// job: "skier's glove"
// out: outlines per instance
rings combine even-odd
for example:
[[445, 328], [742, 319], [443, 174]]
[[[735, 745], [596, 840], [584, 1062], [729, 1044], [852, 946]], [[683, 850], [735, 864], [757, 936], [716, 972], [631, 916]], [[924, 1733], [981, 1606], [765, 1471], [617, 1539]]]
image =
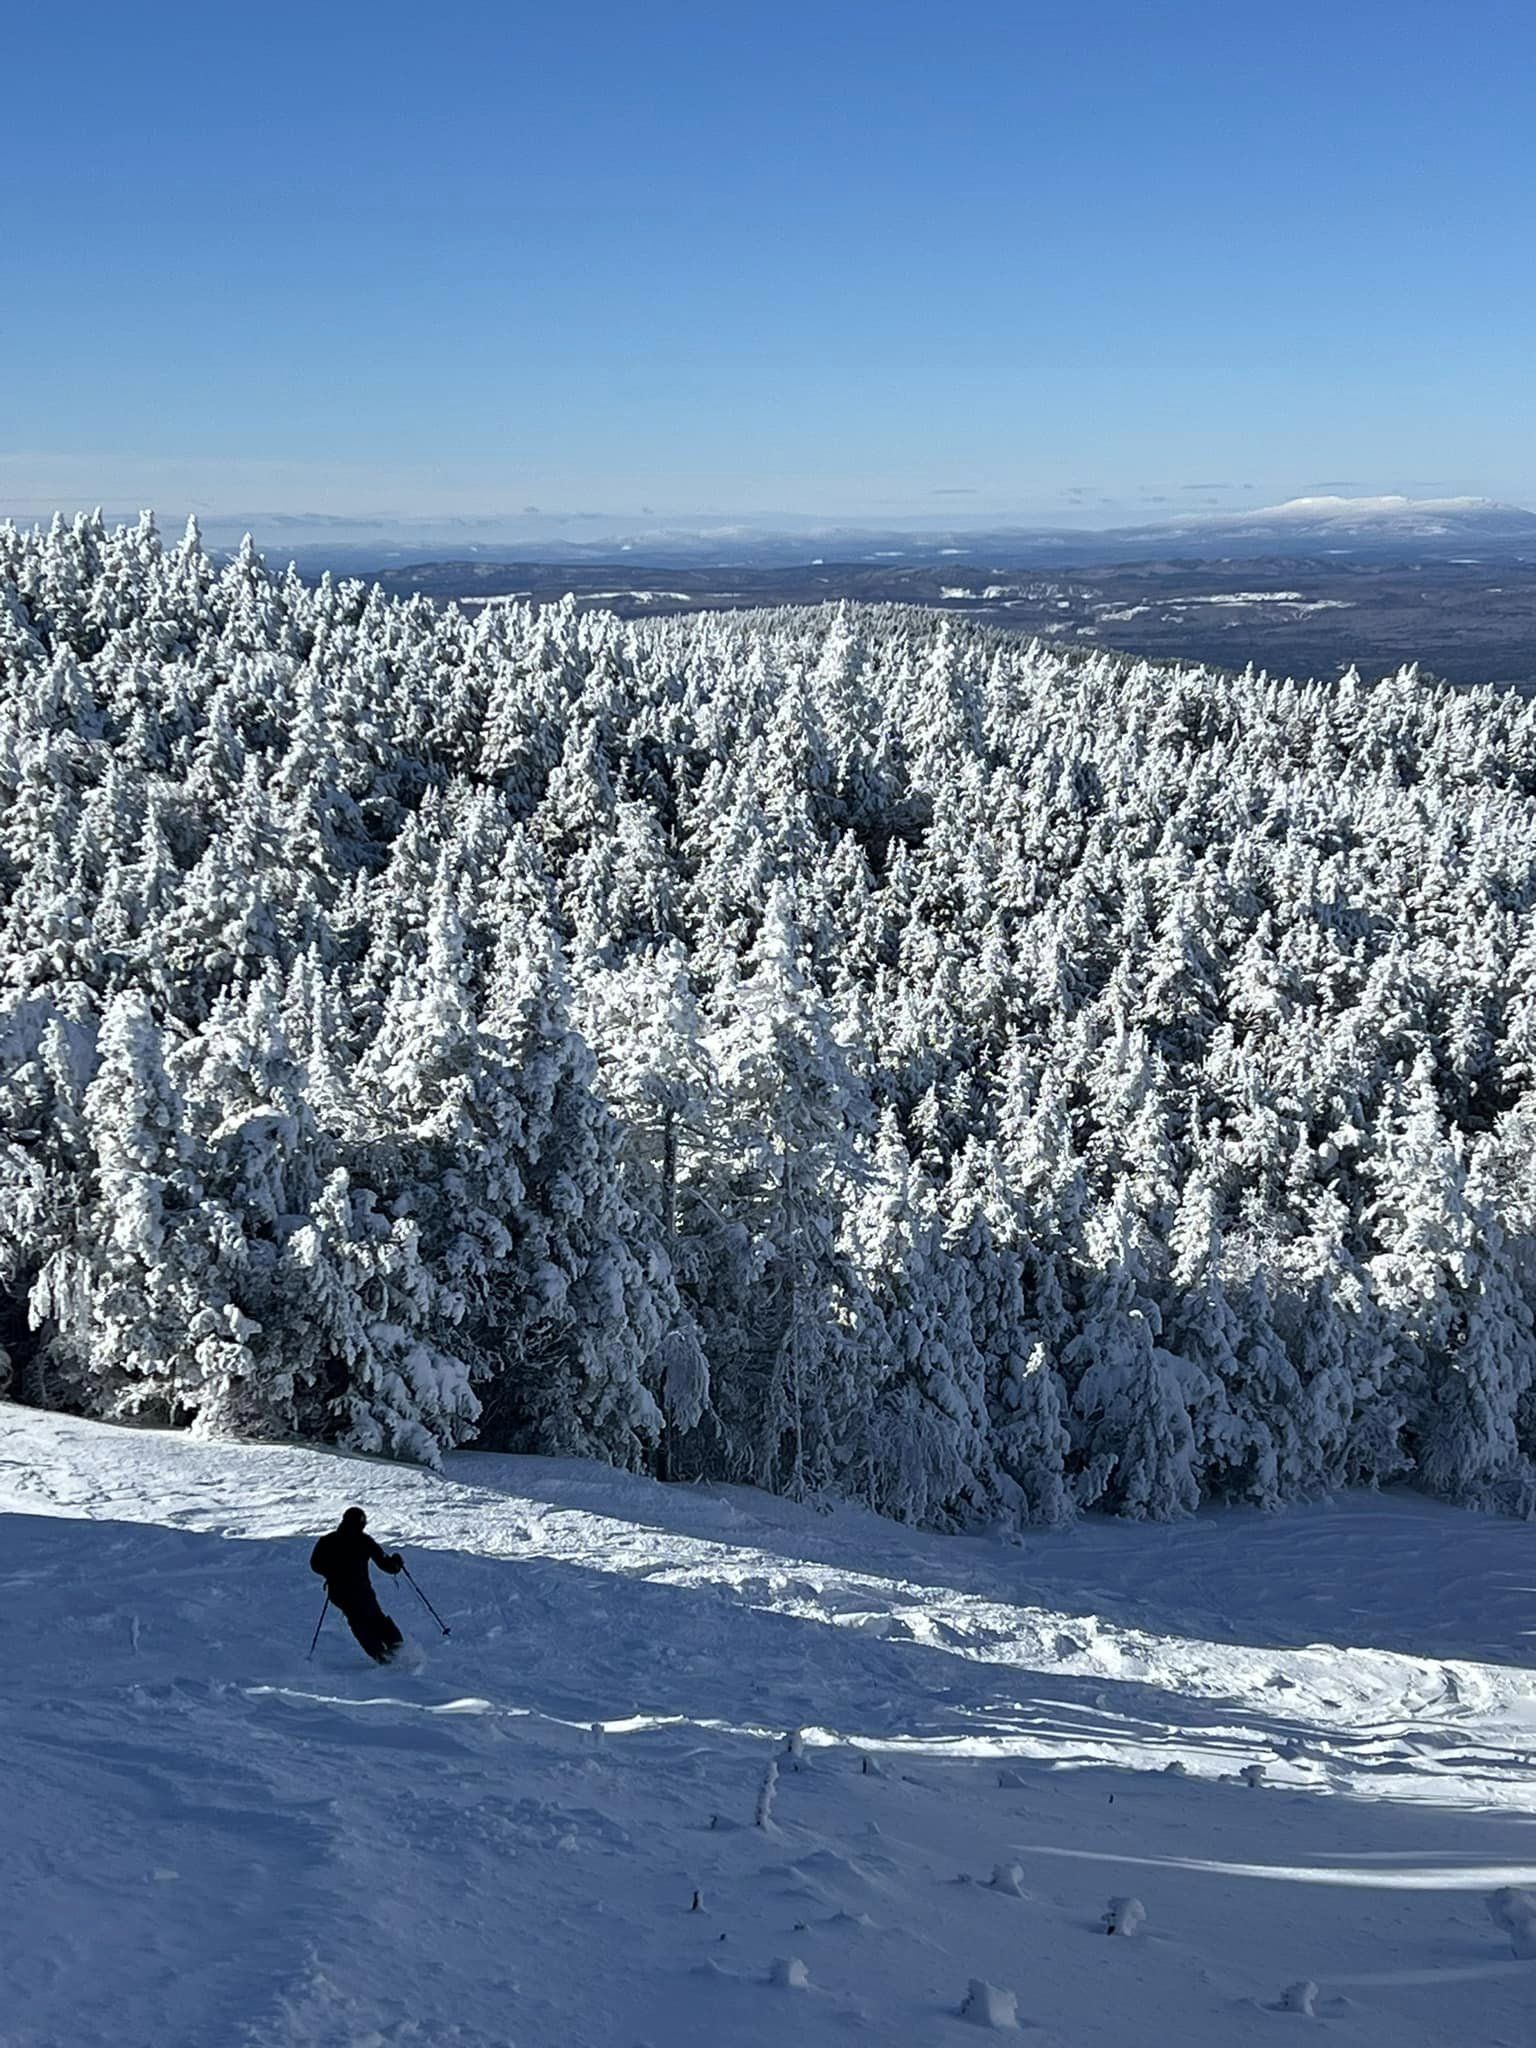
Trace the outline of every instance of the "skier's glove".
[[393, 1575], [398, 1575], [403, 1569], [403, 1556], [398, 1553], [394, 1553], [386, 1561], [386, 1569]]

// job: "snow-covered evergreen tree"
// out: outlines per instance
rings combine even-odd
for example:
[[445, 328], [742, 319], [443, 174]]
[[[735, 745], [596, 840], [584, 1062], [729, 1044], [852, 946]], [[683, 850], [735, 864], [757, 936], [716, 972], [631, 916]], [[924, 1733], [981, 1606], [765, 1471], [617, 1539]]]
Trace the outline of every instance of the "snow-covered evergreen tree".
[[206, 1394], [196, 1334], [206, 1308], [220, 1308], [225, 1279], [216, 1258], [183, 1104], [167, 1075], [163, 1037], [144, 997], [134, 989], [114, 996], [101, 1025], [98, 1068], [81, 1101], [84, 1141], [89, 1157], [85, 1196], [68, 1237], [56, 1245], [34, 1285], [34, 1309], [46, 1324], [40, 1382], [54, 1402], [119, 1418], [185, 1424], [195, 1418]]
[[863, 1432], [870, 1501], [882, 1511], [929, 1522], [986, 1520], [999, 1495], [986, 1406], [986, 1367], [974, 1341], [964, 1272], [944, 1244], [937, 1194], [921, 1168], [912, 1161], [892, 1112], [885, 1113], [863, 1192], [850, 1224], [851, 1257], [875, 1309], [885, 1322], [885, 1359], [874, 1410]]
[[863, 1119], [844, 1053], [834, 1037], [826, 1003], [809, 970], [789, 890], [773, 888], [741, 978], [722, 989], [708, 1048], [716, 1075], [715, 1107], [724, 1127], [722, 1157], [709, 1194], [717, 1213], [748, 1235], [753, 1247], [746, 1294], [711, 1306], [726, 1311], [732, 1370], [720, 1401], [746, 1477], [798, 1493], [831, 1483], [843, 1456], [843, 1424], [861, 1400], [839, 1307], [840, 1273], [836, 1241], [839, 1198], [854, 1173], [849, 1136]]
[[1199, 1501], [1199, 1480], [1191, 1408], [1208, 1390], [1199, 1366], [1166, 1350], [1161, 1343], [1161, 1316], [1149, 1293], [1143, 1229], [1135, 1215], [1127, 1182], [1117, 1183], [1111, 1205], [1091, 1222], [1085, 1242], [1091, 1265], [1084, 1286], [1084, 1317], [1078, 1333], [1065, 1348], [1062, 1362], [1075, 1377], [1073, 1406], [1080, 1446], [1079, 1497], [1087, 1506], [1100, 1501], [1135, 1519], [1165, 1519], [1192, 1511]]

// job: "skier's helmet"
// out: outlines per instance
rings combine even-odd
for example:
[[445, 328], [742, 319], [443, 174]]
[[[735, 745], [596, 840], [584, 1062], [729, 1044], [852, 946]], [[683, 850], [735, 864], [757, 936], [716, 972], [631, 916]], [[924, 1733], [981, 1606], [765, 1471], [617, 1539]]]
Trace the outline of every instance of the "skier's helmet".
[[342, 1519], [342, 1527], [360, 1530], [366, 1527], [367, 1519], [365, 1512], [361, 1507], [353, 1506], [345, 1510]]

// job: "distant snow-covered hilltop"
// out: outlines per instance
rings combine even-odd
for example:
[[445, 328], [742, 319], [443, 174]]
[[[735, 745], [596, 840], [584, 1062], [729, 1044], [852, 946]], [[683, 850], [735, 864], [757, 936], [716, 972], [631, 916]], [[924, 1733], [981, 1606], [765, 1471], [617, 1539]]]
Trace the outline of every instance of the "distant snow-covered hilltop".
[[1536, 711], [1509, 696], [1396, 680], [1313, 686], [1063, 654], [907, 610], [831, 608], [640, 622], [507, 603], [467, 615], [349, 583], [271, 576], [252, 547], [219, 568], [199, 543], [84, 519], [37, 536], [0, 528], [0, 1329], [16, 1394], [40, 1405], [259, 1436], [299, 1434], [426, 1460], [465, 1440], [852, 1497], [939, 1525], [1060, 1520], [1084, 1505], [1168, 1517], [1211, 1497], [1269, 1504], [1344, 1484], [1405, 1478], [1452, 1499], [1528, 1500], [1536, 1218]]
[[1295, 544], [1300, 534], [1331, 542], [1343, 537], [1405, 543], [1428, 539], [1519, 539], [1536, 548], [1536, 513], [1484, 498], [1415, 499], [1399, 495], [1359, 496], [1320, 495], [1301, 497], [1268, 507], [1222, 511], [1146, 529], [1144, 533], [1228, 533]]

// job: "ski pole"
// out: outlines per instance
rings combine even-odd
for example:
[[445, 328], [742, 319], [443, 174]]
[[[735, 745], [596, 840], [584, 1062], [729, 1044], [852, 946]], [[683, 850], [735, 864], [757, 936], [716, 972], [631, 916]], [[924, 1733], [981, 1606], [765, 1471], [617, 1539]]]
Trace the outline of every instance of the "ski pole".
[[327, 1590], [321, 1614], [315, 1630], [306, 1661], [312, 1660], [322, 1626], [330, 1605], [330, 1596]]
[[439, 1626], [445, 1637], [451, 1634], [451, 1630], [432, 1605], [402, 1562], [401, 1572]]

